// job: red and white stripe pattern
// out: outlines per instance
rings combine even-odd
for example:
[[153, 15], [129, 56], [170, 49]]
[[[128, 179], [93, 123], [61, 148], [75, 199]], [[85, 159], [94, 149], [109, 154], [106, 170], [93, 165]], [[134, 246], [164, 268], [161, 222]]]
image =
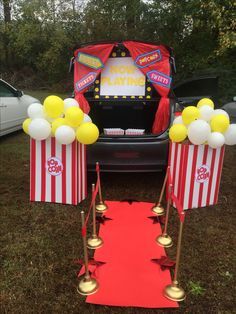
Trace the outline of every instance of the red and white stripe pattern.
[[177, 198], [178, 198], [184, 209], [197, 208], [216, 204], [218, 200], [218, 195], [222, 169], [224, 154], [224, 147], [213, 149], [207, 145], [197, 145], [173, 143], [170, 143], [169, 158], [169, 162], [171, 177], [172, 177], [173, 191]]
[[104, 134], [107, 135], [124, 135], [125, 131], [123, 129], [119, 128], [104, 128]]
[[86, 197], [87, 193], [86, 150], [85, 146], [75, 141], [69, 145], [60, 145], [56, 143], [55, 138], [52, 137], [46, 140], [38, 141], [31, 139], [30, 154], [30, 200], [35, 201], [50, 202], [76, 205]]

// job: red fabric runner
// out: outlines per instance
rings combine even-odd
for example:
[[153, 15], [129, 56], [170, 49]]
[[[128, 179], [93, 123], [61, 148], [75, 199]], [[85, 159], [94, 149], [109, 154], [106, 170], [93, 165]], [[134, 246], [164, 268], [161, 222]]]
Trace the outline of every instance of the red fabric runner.
[[87, 297], [86, 302], [90, 303], [114, 306], [130, 306], [150, 308], [177, 308], [178, 304], [165, 298], [162, 292], [166, 285], [171, 283], [170, 273], [169, 270], [161, 270], [160, 266], [152, 262], [151, 259], [165, 256], [164, 248], [160, 247], [156, 244], [155, 239], [161, 232], [160, 224], [153, 224], [149, 218], [151, 211], [152, 203], [135, 202], [130, 205], [126, 202], [107, 201], [109, 209], [105, 214], [113, 219], [109, 221], [104, 225], [101, 225], [99, 234], [104, 241], [104, 247], [97, 249], [94, 256], [95, 260], [102, 261], [107, 263], [96, 269], [96, 277], [100, 285], [99, 291], [95, 294]]

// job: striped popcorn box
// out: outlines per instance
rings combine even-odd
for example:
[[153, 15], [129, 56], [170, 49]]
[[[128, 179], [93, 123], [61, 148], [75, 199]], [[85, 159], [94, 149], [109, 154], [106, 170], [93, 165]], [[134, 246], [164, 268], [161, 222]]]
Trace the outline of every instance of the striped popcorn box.
[[75, 141], [69, 145], [61, 145], [56, 143], [55, 138], [52, 137], [46, 140], [38, 141], [31, 139], [30, 152], [30, 200], [35, 201], [59, 203], [76, 205], [86, 198], [87, 192], [86, 152], [86, 149], [84, 145]]
[[[225, 147], [214, 149], [206, 145], [179, 144], [170, 142], [169, 159], [169, 163], [173, 186], [173, 191], [185, 209], [197, 208], [217, 204], [219, 188], [221, 176]], [[175, 204], [172, 205], [176, 208]]]

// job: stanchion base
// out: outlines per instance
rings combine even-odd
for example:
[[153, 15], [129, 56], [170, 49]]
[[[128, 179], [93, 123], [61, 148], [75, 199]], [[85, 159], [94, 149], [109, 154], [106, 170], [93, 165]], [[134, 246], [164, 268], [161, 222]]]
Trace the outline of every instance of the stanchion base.
[[94, 237], [88, 238], [87, 243], [87, 247], [90, 249], [95, 249], [99, 248], [103, 246], [103, 240], [98, 236]]
[[161, 235], [156, 238], [156, 240], [157, 244], [163, 247], [166, 247], [167, 248], [172, 246], [173, 245], [173, 241], [172, 241], [171, 237], [166, 234], [167, 235]]
[[178, 283], [172, 283], [171, 285], [167, 285], [164, 290], [164, 296], [169, 299], [173, 301], [175, 301], [179, 302], [185, 300], [186, 296], [185, 292], [179, 285], [178, 287]]
[[81, 276], [81, 278], [79, 284], [77, 288], [77, 292], [82, 295], [90, 295], [96, 293], [98, 291], [99, 285], [96, 279], [90, 277], [89, 279], [85, 279], [85, 276]]
[[105, 213], [103, 212], [107, 211], [108, 207], [105, 203], [101, 202], [100, 203], [96, 205], [96, 211], [99, 213]]
[[165, 211], [163, 207], [159, 204], [156, 205], [152, 207], [152, 212], [158, 216], [160, 216], [164, 215]]

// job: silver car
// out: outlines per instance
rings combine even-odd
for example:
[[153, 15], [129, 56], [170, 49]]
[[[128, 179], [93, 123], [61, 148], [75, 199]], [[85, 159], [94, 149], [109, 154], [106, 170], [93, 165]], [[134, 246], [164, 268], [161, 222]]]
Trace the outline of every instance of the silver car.
[[0, 136], [2, 136], [20, 129], [22, 128], [22, 123], [27, 117], [27, 109], [29, 105], [36, 102], [39, 103], [41, 102], [39, 100], [28, 95], [24, 95], [23, 92], [18, 90], [0, 78]]

